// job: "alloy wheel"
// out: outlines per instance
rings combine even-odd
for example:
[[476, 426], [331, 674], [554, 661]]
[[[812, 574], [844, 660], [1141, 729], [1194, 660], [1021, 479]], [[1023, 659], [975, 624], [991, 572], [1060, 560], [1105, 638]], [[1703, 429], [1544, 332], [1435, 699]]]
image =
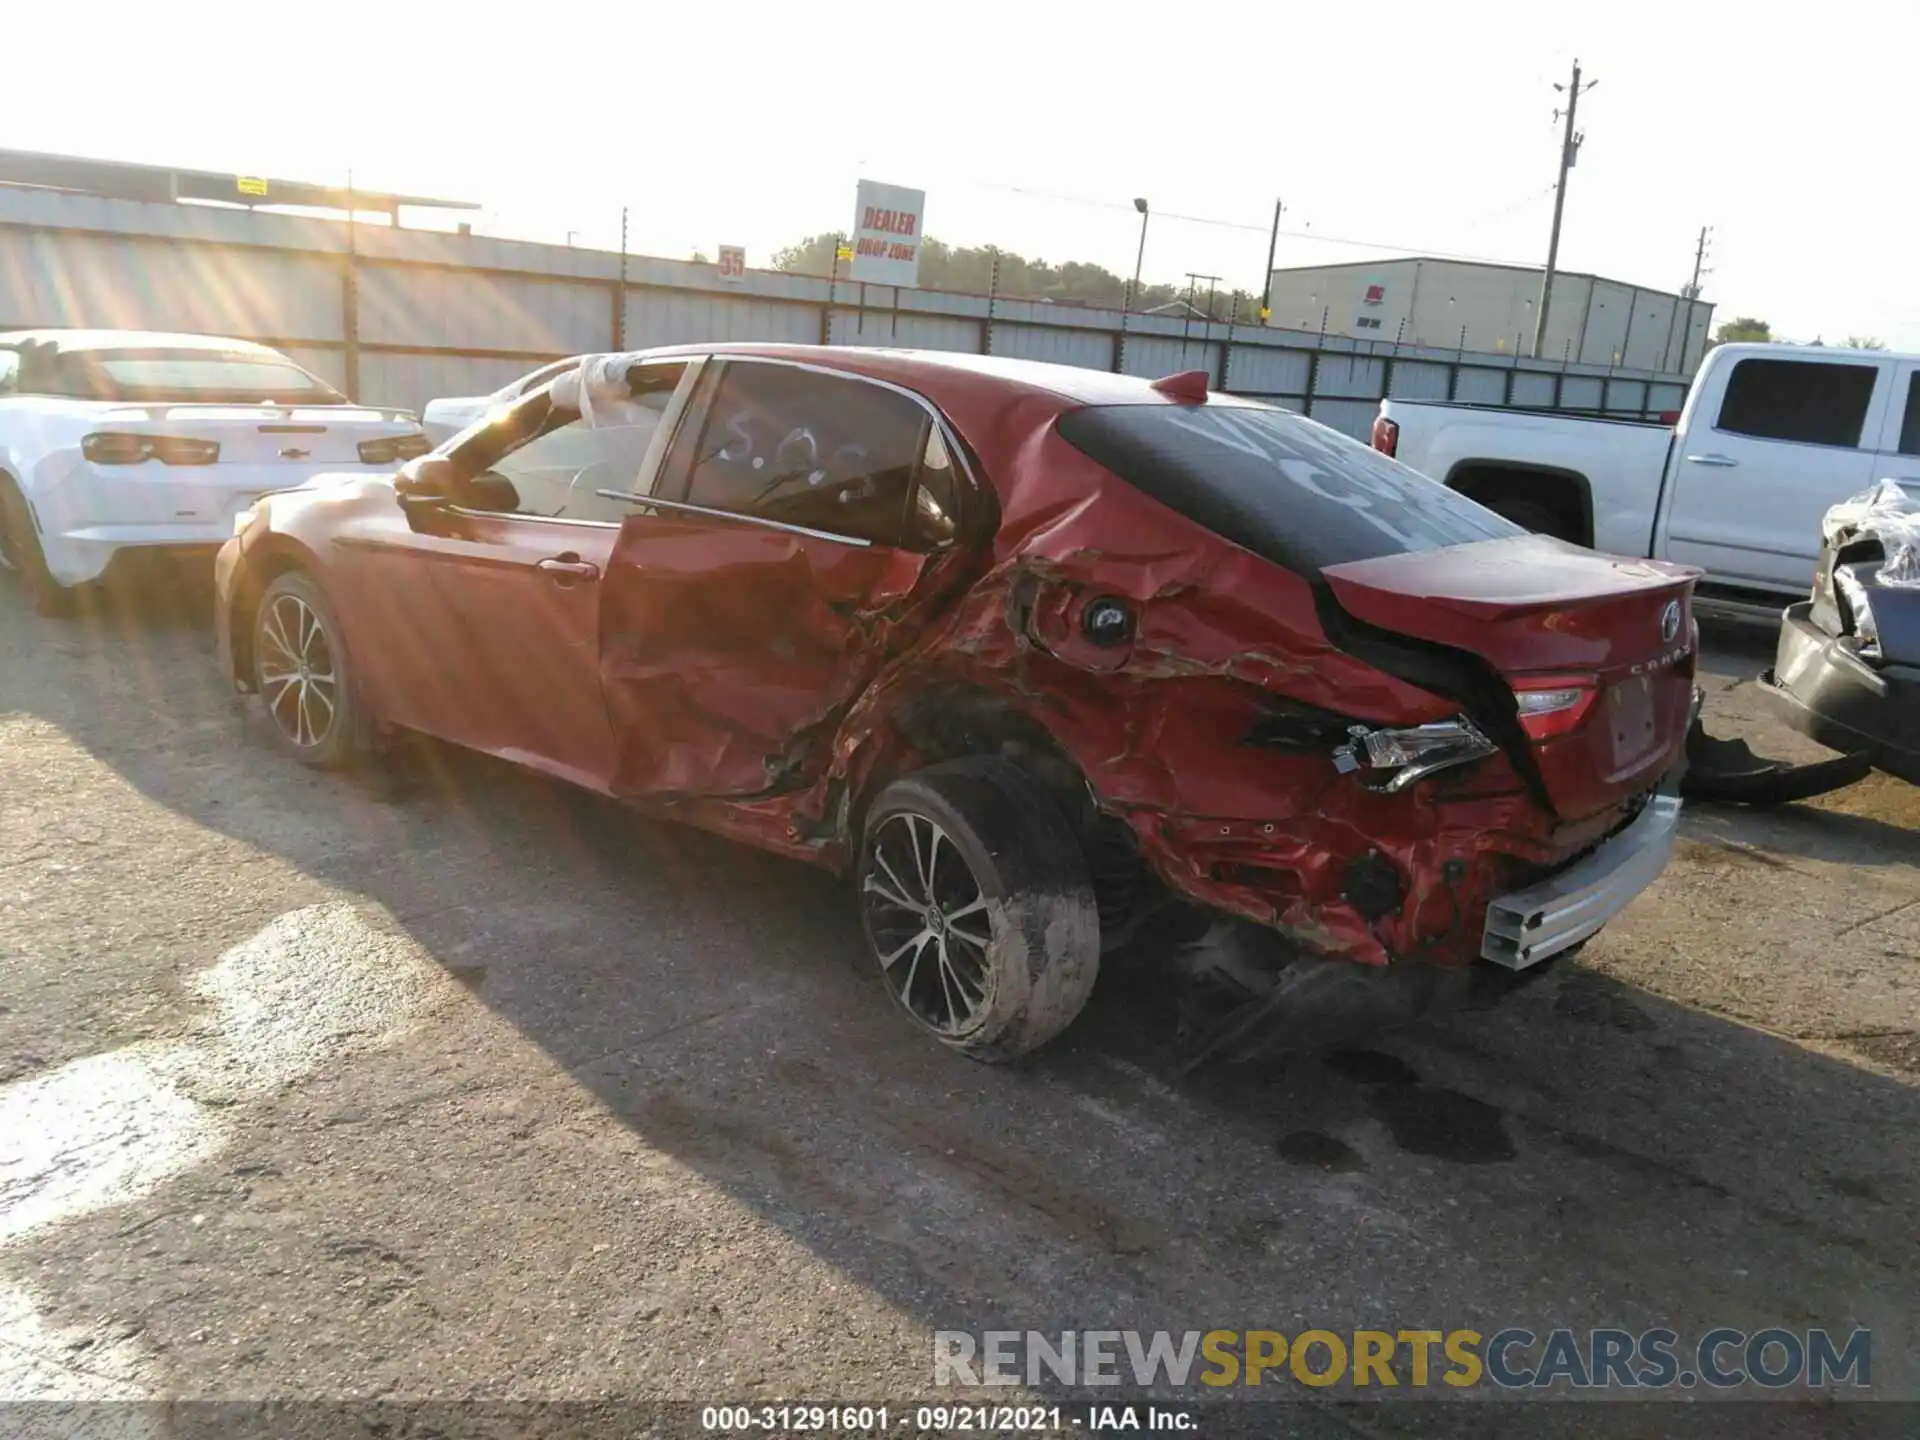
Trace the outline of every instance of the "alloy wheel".
[[296, 746], [309, 749], [321, 745], [332, 731], [338, 710], [338, 679], [333, 645], [322, 618], [296, 594], [281, 593], [273, 598], [259, 625], [258, 685], [268, 713], [282, 734]]
[[870, 838], [860, 887], [865, 928], [890, 990], [910, 1013], [939, 1034], [956, 1037], [975, 1027], [987, 1011], [993, 985], [987, 951], [992, 939], [987, 900], [980, 884], [954, 842], [935, 820], [905, 811], [887, 816]]

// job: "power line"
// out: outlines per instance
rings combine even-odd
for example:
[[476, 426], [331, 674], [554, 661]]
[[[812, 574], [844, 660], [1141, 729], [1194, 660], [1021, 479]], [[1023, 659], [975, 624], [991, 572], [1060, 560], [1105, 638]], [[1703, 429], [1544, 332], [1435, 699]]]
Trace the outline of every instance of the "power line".
[[[1278, 230], [1270, 233], [1329, 244], [1386, 251], [1432, 258], [1533, 268], [1529, 263], [1511, 258], [1445, 251], [1423, 246], [1328, 235], [1308, 230]], [[977, 182], [985, 187], [1040, 198], [1104, 209], [1130, 210], [1131, 204], [995, 182]], [[1255, 233], [1269, 233], [1269, 226], [1159, 210], [1153, 212], [1156, 218]], [[1544, 191], [1526, 197], [1516, 204], [1524, 204], [1539, 197]]]

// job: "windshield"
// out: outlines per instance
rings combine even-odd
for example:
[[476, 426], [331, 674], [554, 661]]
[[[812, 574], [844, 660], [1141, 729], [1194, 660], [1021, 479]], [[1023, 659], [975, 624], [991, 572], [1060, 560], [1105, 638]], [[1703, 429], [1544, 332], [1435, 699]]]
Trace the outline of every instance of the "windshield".
[[226, 352], [194, 348], [61, 352], [51, 375], [53, 393], [81, 398], [121, 401], [164, 401], [224, 403], [345, 404], [346, 398], [286, 358], [255, 352]]
[[1202, 406], [1140, 405], [1090, 407], [1068, 413], [1057, 424], [1064, 439], [1124, 480], [1215, 533], [1309, 578], [1339, 563], [1517, 535], [1524, 531], [1480, 505], [1319, 424], [1288, 412], [1265, 407], [1211, 402]]

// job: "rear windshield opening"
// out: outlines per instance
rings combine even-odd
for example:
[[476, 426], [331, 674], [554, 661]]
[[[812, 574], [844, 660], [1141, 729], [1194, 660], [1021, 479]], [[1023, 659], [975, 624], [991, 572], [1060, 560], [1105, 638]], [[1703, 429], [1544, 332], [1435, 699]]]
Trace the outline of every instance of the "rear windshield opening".
[[1212, 532], [1310, 579], [1338, 564], [1523, 534], [1524, 530], [1474, 502], [1305, 417], [1265, 407], [1210, 402], [1204, 406], [1136, 405], [1089, 407], [1067, 413], [1057, 422], [1061, 437], [1120, 478]]
[[346, 397], [287, 359], [245, 352], [224, 352], [196, 349], [138, 349], [61, 352], [51, 367], [49, 390], [55, 394], [78, 398], [132, 402], [346, 404]]

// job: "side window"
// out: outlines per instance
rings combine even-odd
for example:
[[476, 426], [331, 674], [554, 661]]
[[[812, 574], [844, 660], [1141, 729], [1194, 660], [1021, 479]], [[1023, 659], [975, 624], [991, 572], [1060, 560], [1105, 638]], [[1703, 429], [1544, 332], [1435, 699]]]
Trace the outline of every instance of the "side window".
[[1733, 369], [1716, 424], [1718, 430], [1744, 435], [1836, 447], [1858, 447], [1877, 375], [1876, 367], [1764, 359], [1742, 359]]
[[10, 395], [16, 393], [19, 362], [18, 352], [8, 349], [0, 349], [0, 395]]
[[[865, 381], [776, 364], [738, 361], [728, 363], [692, 455], [686, 497], [687, 502], [892, 546], [926, 548], [934, 537], [917, 520], [908, 537], [907, 514], [910, 497], [919, 515], [916, 481], [931, 424], [927, 411], [905, 395]], [[929, 504], [949, 524], [953, 507], [951, 461], [943, 493], [934, 479]]]
[[1916, 369], [1909, 378], [1902, 425], [1899, 441], [1899, 454], [1911, 456], [1920, 455], [1920, 369]]
[[493, 454], [476, 451], [470, 479], [481, 482], [472, 508], [536, 517], [619, 524], [632, 512], [629, 503], [600, 496], [599, 490], [632, 492], [685, 366], [648, 367], [644, 377], [635, 381], [630, 399], [594, 401], [589, 415], [547, 405], [543, 397], [533, 401], [525, 438], [510, 439]]
[[958, 532], [959, 487], [952, 457], [939, 428], [929, 427], [911, 505], [908, 511], [906, 548], [918, 551], [930, 550], [952, 541]]

